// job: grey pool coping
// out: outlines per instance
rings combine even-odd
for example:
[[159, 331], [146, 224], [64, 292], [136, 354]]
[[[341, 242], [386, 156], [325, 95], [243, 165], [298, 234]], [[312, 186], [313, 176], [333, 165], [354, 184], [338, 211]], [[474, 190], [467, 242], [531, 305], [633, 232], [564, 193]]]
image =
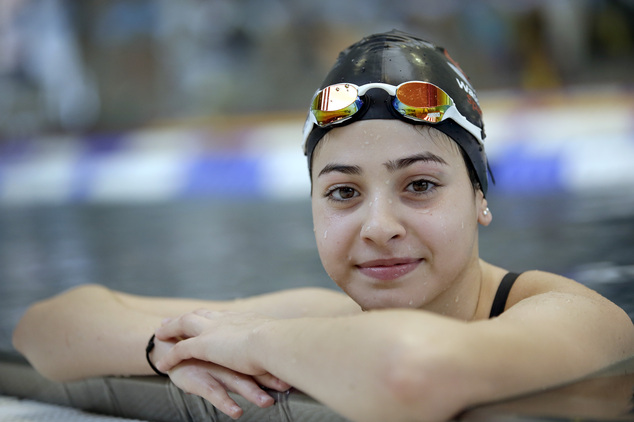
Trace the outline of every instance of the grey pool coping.
[[[185, 394], [168, 380], [157, 376], [139, 377], [103, 377], [64, 383], [49, 381], [36, 372], [25, 359], [11, 351], [0, 351], [0, 395], [5, 395], [76, 408], [90, 412], [126, 418], [162, 422], [231, 421], [229, 417], [219, 412], [209, 403], [197, 396]], [[634, 421], [634, 356], [619, 363], [573, 383], [497, 403], [480, 406], [462, 413], [454, 420], [475, 422], [548, 421]], [[239, 421], [300, 421], [304, 422], [321, 421], [345, 421], [347, 420], [303, 393], [294, 390], [288, 393], [270, 392], [276, 400], [276, 405], [266, 409], [261, 409], [236, 395], [231, 396], [246, 410]]]

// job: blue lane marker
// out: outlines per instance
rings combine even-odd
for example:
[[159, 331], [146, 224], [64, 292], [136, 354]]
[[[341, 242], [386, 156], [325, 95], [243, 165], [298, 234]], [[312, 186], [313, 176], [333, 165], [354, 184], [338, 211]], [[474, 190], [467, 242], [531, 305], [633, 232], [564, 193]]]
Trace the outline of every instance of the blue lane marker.
[[260, 177], [260, 162], [259, 158], [234, 155], [215, 155], [213, 156], [205, 156], [195, 160], [188, 166], [186, 180], [182, 190], [183, 196], [213, 196], [234, 197], [246, 195], [254, 195], [258, 196], [262, 195]]
[[521, 193], [550, 193], [565, 190], [563, 175], [563, 161], [561, 157], [561, 152], [554, 151], [550, 154], [538, 154], [522, 146], [509, 147], [505, 152], [497, 156], [495, 161], [491, 161], [491, 167], [497, 183], [491, 188], [502, 193], [506, 192]]

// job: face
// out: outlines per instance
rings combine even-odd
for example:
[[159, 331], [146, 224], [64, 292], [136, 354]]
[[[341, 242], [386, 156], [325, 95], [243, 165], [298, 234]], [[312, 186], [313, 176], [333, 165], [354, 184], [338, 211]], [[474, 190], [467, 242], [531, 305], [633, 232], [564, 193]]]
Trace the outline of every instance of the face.
[[480, 191], [474, 192], [464, 161], [456, 144], [442, 133], [426, 126], [415, 126], [396, 120], [365, 120], [332, 130], [319, 143], [313, 156], [313, 183], [312, 204], [315, 235], [321, 260], [329, 276], [364, 309], [399, 307], [419, 308], [450, 315], [463, 305], [477, 299], [480, 276], [477, 242], [477, 225], [490, 223], [490, 213], [484, 214], [486, 201]]

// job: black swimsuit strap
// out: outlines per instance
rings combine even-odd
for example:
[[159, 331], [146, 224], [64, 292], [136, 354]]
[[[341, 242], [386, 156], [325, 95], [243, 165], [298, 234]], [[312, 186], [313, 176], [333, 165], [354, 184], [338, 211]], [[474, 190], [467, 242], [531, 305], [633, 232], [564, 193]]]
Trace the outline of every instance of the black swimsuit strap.
[[503, 278], [499, 286], [494, 299], [489, 318], [493, 318], [499, 316], [505, 309], [507, 300], [511, 289], [514, 283], [520, 274], [516, 273], [508, 272]]

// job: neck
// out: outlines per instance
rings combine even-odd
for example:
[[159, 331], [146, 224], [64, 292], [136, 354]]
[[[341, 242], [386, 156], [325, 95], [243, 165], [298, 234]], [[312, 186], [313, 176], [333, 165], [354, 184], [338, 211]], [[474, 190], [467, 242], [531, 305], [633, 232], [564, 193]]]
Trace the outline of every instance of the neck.
[[476, 258], [472, 264], [467, 266], [465, 270], [458, 274], [451, 286], [440, 295], [424, 309], [435, 313], [465, 321], [471, 321], [478, 318], [480, 311], [483, 280], [483, 272], [480, 259]]

